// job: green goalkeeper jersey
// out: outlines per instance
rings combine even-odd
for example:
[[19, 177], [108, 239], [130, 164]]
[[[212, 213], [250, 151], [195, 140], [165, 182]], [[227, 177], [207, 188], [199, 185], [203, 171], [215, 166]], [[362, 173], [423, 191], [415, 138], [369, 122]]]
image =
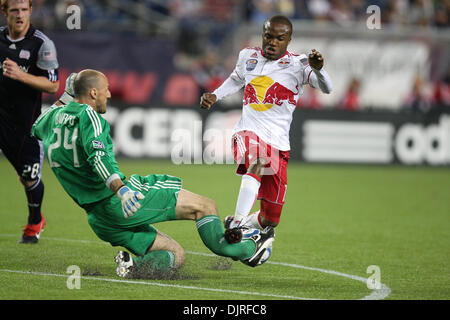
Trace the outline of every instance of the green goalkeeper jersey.
[[45, 152], [51, 168], [67, 193], [72, 197], [77, 204], [83, 207], [102, 200], [113, 195], [108, 186], [111, 181], [118, 178], [124, 181], [125, 177], [120, 171], [114, 156], [112, 140], [110, 136], [110, 127], [107, 121], [90, 106], [72, 102], [65, 106], [53, 106], [44, 113], [37, 119], [32, 128], [32, 135], [39, 139], [43, 142]]

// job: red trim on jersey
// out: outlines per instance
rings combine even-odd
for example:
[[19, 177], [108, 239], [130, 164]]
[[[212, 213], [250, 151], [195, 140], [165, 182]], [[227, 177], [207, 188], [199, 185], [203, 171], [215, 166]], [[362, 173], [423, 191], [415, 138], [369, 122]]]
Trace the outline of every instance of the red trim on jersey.
[[312, 70], [311, 70], [308, 75], [307, 83], [308, 82], [309, 84], [310, 75], [312, 72]]
[[278, 60], [287, 55], [291, 55], [290, 54], [286, 49], [286, 52], [281, 56], [276, 60]]
[[237, 69], [234, 70], [239, 79], [244, 80], [244, 78], [240, 76], [238, 72], [235, 70]]

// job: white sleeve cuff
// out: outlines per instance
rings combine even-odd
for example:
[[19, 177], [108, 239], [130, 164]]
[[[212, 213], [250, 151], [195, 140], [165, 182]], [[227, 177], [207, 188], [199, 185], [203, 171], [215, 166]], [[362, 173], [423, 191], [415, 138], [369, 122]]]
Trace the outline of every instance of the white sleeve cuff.
[[316, 70], [318, 69], [311, 68], [313, 72], [316, 77], [313, 82], [317, 82], [318, 83], [314, 83], [314, 87], [318, 86], [323, 93], [327, 93], [327, 94], [331, 93], [332, 89], [332, 84], [331, 79], [326, 71], [322, 68], [321, 70]]
[[117, 179], [120, 179], [120, 176], [119, 175], [115, 173], [116, 174], [113, 174], [107, 179], [105, 183], [108, 188], [110, 188], [110, 186], [112, 182], [113, 181]]

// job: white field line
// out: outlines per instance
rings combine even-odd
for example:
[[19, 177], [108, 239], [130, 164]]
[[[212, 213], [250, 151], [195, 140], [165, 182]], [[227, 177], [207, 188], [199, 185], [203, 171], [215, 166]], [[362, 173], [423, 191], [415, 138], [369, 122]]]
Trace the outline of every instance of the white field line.
[[[317, 300], [315, 299], [284, 295], [268, 294], [264, 293], [247, 291], [243, 291], [231, 290], [215, 288], [209, 288], [193, 286], [178, 285], [144, 281], [124, 280], [115, 279], [107, 278], [102, 278], [87, 276], [80, 276], [80, 279], [89, 280], [109, 282], [118, 283], [137, 284], [153, 286], [174, 288], [194, 290], [199, 290], [216, 292], [237, 294], [279, 298], [284, 299], [309, 300]], [[0, 269], [0, 272], [4, 272], [24, 274], [43, 276], [64, 277], [68, 277], [71, 275], [49, 273], [35, 272], [30, 271], [30, 272], [25, 271], [4, 269]]]
[[[320, 272], [347, 278], [354, 280], [363, 282], [365, 285], [367, 282], [367, 278], [357, 276], [343, 273], [331, 270], [321, 269], [322, 268], [309, 267], [295, 264], [291, 264], [282, 262], [267, 261], [266, 264], [280, 265], [283, 266], [301, 269]], [[385, 285], [386, 284], [381, 283], [381, 288], [372, 290], [371, 294], [360, 299], [361, 300], [381, 300], [386, 298], [391, 293], [391, 289]], [[216, 255], [208, 253], [203, 253], [188, 251], [184, 252], [197, 255], [212, 256]]]
[[[283, 295], [266, 294], [258, 292], [241, 291], [213, 288], [207, 288], [192, 286], [173, 285], [153, 282], [141, 281], [124, 280], [104, 278], [99, 278], [87, 276], [82, 276], [81, 279], [114, 282], [150, 285], [164, 287], [169, 287], [196, 290], [212, 291], [238, 294], [264, 296], [287, 299], [312, 300], [317, 300], [317, 299]], [[336, 271], [300, 265], [281, 262], [268, 261], [265, 263], [276, 265], [319, 272], [351, 279], [362, 282], [366, 285], [367, 278], [344, 273]], [[391, 289], [381, 282], [381, 288], [372, 290], [371, 294], [360, 299], [361, 300], [380, 300], [384, 299], [390, 295]], [[102, 245], [109, 245], [109, 243], [100, 241], [82, 240], [52, 237], [42, 237], [41, 239], [49, 240]], [[50, 276], [67, 277], [69, 275], [34, 272], [29, 272], [17, 270], [0, 269], [1, 272], [5, 272], [29, 274], [44, 276]], [[217, 255], [214, 254], [189, 251], [184, 251], [189, 254], [213, 257]], [[17, 234], [0, 234], [0, 237], [21, 237]]]

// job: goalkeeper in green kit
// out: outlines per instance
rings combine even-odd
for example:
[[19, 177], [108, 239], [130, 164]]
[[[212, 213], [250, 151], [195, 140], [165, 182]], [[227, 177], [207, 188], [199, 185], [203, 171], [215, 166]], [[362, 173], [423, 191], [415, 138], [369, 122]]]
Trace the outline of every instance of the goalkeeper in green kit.
[[66, 90], [59, 100], [37, 119], [32, 128], [32, 135], [42, 141], [51, 168], [65, 190], [79, 206], [86, 211], [89, 225], [98, 237], [114, 246], [121, 246], [129, 251], [120, 251], [115, 259], [117, 266], [116, 272], [121, 277], [131, 277], [142, 273], [142, 269], [163, 272], [177, 269], [184, 265], [185, 255], [184, 249], [172, 238], [156, 229], [152, 224], [172, 220], [195, 220], [198, 232], [204, 244], [217, 255], [233, 258], [251, 266], [259, 265], [264, 253], [274, 239], [273, 230], [246, 229], [240, 242], [231, 244], [224, 240], [224, 230], [218, 215], [215, 201], [183, 189], [181, 179], [173, 176], [152, 174], [147, 176], [132, 175], [127, 179], [120, 170], [115, 159], [109, 124], [101, 115], [106, 112], [107, 101], [111, 96], [108, 87], [108, 80], [102, 73], [95, 70], [84, 70], [76, 74], [71, 74], [66, 83]]

